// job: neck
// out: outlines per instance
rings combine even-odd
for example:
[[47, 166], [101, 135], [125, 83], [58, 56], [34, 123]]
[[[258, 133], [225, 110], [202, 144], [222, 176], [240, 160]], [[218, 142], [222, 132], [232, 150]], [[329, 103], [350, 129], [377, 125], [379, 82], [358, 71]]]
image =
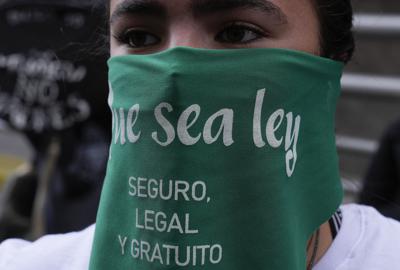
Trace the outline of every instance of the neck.
[[[333, 242], [331, 228], [330, 230], [329, 222], [325, 222], [319, 229], [320, 229], [319, 242], [316, 254], [315, 259], [314, 265], [323, 257], [328, 250], [332, 243]], [[310, 247], [307, 252], [307, 265], [309, 265], [313, 254], [315, 243], [315, 234], [310, 238], [309, 243]]]

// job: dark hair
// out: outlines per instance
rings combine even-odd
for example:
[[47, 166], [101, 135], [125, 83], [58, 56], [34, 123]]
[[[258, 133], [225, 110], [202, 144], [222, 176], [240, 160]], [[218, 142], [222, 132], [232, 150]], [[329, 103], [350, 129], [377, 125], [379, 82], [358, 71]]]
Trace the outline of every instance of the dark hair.
[[[311, 0], [315, 7], [320, 23], [320, 34], [321, 56], [346, 63], [351, 60], [355, 47], [355, 43], [352, 30], [353, 24], [353, 10], [350, 0]], [[109, 10], [110, 0], [106, 0], [107, 13]]]
[[346, 63], [351, 60], [355, 47], [355, 43], [352, 30], [353, 24], [353, 10], [350, 0], [312, 0], [314, 3], [320, 23], [320, 32], [321, 56]]

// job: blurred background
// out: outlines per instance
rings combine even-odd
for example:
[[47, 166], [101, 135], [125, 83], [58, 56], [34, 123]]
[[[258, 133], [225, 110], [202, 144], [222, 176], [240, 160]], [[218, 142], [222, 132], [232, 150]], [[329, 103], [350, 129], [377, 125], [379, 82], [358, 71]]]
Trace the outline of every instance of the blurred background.
[[2, 38], [0, 45], [0, 221], [0, 240], [11, 237], [35, 239], [44, 234], [61, 233], [80, 230], [95, 222], [96, 213], [107, 161], [110, 138], [111, 119], [107, 103], [108, 90], [106, 61], [107, 55], [103, 38], [105, 34], [106, 25], [104, 3], [100, 0], [0, 0], [0, 31]]
[[368, 177], [368, 194], [363, 195], [363, 204], [377, 199], [382, 205], [386, 203], [397, 209], [397, 217], [399, 217], [400, 197], [400, 57], [400, 1], [352, 0], [355, 12], [354, 29], [356, 40], [356, 51], [353, 59], [347, 67], [342, 82], [343, 89], [337, 112], [337, 142], [340, 158], [340, 166], [343, 184], [346, 191], [346, 202], [352, 202], [357, 201], [366, 179]]
[[[10, 42], [0, 42], [0, 241], [8, 237], [21, 237], [33, 240], [44, 233], [58, 233], [81, 229], [94, 222], [108, 151], [110, 118], [106, 104], [107, 89], [105, 60], [107, 56], [100, 48], [104, 42], [100, 39], [104, 31], [104, 10], [98, 1], [48, 0], [15, 0], [0, 2], [0, 33], [7, 33]], [[338, 107], [337, 120], [337, 145], [340, 157], [340, 167], [343, 185], [346, 192], [345, 203], [360, 202], [376, 206], [385, 215], [400, 219], [400, 1], [354, 0], [355, 18], [354, 25], [357, 47], [353, 61], [347, 67], [342, 81], [343, 91]], [[59, 73], [53, 74], [55, 68]]]

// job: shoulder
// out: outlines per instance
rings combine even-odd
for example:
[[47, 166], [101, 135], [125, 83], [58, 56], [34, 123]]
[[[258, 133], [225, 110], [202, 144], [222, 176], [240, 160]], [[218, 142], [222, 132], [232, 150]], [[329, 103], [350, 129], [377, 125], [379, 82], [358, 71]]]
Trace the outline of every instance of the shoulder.
[[30, 242], [14, 239], [4, 241], [0, 245], [0, 269], [16, 270], [29, 269], [35, 269], [48, 270], [56, 269], [60, 270], [69, 269], [79, 270], [88, 269], [94, 230], [94, 224], [83, 231], [65, 234], [53, 235], [45, 236], [34, 242]]
[[346, 205], [341, 207], [343, 214], [343, 224], [337, 237], [328, 251], [317, 265], [315, 270], [328, 270], [332, 269], [343, 270], [358, 269], [371, 270], [375, 269], [384, 270], [392, 270], [397, 268], [400, 263], [399, 248], [400, 250], [400, 223], [392, 219], [383, 216], [373, 208], [359, 205], [351, 204], [353, 205]]

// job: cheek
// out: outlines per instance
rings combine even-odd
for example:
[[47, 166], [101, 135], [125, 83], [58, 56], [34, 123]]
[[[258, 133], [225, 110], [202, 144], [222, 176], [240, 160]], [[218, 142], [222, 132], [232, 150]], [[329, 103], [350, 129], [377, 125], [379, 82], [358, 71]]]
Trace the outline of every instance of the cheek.
[[311, 0], [281, 0], [279, 4], [286, 14], [288, 18], [289, 24], [288, 30], [277, 40], [275, 45], [280, 46], [282, 45], [287, 48], [291, 49], [298, 50], [317, 55], [320, 55], [320, 46], [319, 23], [318, 17]]
[[111, 57], [115, 56], [124, 55], [128, 54], [128, 51], [126, 47], [124, 46], [119, 46], [116, 41], [112, 38], [111, 37], [110, 44], [110, 55]]
[[299, 13], [295, 18], [295, 22], [293, 26], [292, 32], [293, 40], [306, 51], [310, 53], [319, 54], [320, 50], [319, 26], [319, 22], [316, 14], [311, 9], [303, 11], [303, 14]]
[[310, 26], [299, 27], [300, 25], [299, 23], [293, 30], [290, 38], [289, 39], [289, 43], [293, 50], [294, 49], [304, 51], [312, 54], [319, 55], [320, 55], [320, 48], [319, 29], [316, 27], [308, 27]]

